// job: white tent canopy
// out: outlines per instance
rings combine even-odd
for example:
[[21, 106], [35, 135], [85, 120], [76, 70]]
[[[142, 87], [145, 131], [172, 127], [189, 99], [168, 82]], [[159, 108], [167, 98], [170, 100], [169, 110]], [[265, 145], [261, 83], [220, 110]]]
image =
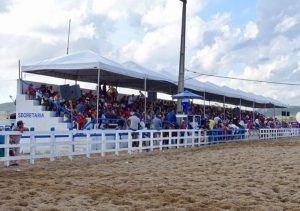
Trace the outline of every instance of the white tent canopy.
[[[96, 83], [98, 82], [97, 78], [98, 70], [100, 70], [100, 83], [106, 83], [112, 85], [131, 88], [136, 89], [144, 89], [144, 81], [145, 75], [144, 73], [133, 70], [99, 55], [94, 52], [90, 51], [82, 51], [75, 53], [71, 54], [44, 60], [39, 62], [22, 66], [22, 71], [24, 72], [55, 77], [86, 82]], [[170, 83], [167, 81], [160, 81], [159, 84], [163, 84], [165, 85], [164, 89], [154, 90], [155, 91], [165, 92], [172, 94], [172, 89], [174, 89], [175, 85]], [[148, 82], [148, 87], [157, 87], [157, 77], [153, 77], [148, 75], [146, 79], [153, 82]]]
[[[98, 72], [100, 83], [105, 83], [116, 86], [144, 90], [145, 86], [145, 79], [147, 80], [146, 91], [155, 91], [165, 93], [172, 95], [177, 93], [177, 85], [178, 77], [169, 73], [168, 74], [158, 73], [143, 67], [131, 61], [123, 64], [118, 63], [101, 56], [94, 52], [90, 51], [83, 51], [75, 53], [48, 59], [31, 64], [21, 66], [23, 72], [42, 75], [93, 83], [98, 83]], [[252, 107], [252, 102], [255, 102], [255, 107], [259, 107], [263, 108], [265, 104], [269, 104], [269, 107], [284, 107], [284, 104], [274, 100], [248, 93], [226, 87], [221, 87], [208, 82], [201, 82], [195, 79], [185, 80], [185, 88], [201, 95], [205, 92], [206, 99], [222, 103], [225, 95], [226, 103], [237, 104], [242, 100], [242, 105]]]

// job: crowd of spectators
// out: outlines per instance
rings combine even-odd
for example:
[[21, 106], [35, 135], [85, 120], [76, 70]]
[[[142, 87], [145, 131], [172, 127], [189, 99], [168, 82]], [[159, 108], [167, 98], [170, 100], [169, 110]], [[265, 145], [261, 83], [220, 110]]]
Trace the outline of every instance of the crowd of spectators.
[[[245, 110], [241, 111], [239, 107], [231, 108], [224, 108], [216, 106], [206, 106], [204, 111], [204, 106], [190, 102], [188, 113], [191, 116], [180, 123], [178, 123], [175, 113], [176, 109], [176, 102], [166, 100], [146, 101], [146, 113], [145, 111], [145, 95], [140, 90], [138, 95], [119, 95], [116, 88], [105, 84], [100, 85], [98, 89], [99, 93], [98, 120], [95, 121], [97, 114], [97, 93], [91, 90], [85, 91], [81, 90], [81, 96], [75, 100], [67, 99], [62, 99], [59, 92], [53, 90], [53, 86], [40, 85], [39, 87], [35, 87], [31, 84], [26, 88], [25, 93], [29, 95], [31, 99], [39, 100], [41, 105], [45, 106], [47, 110], [55, 111], [57, 116], [63, 116], [64, 122], [71, 122], [76, 129], [83, 129], [88, 121], [93, 120], [92, 128], [97, 122], [98, 128], [107, 128], [130, 129], [134, 130], [143, 129], [158, 129], [174, 128], [215, 129], [220, 129], [229, 130], [243, 128], [251, 130], [257, 128], [269, 127], [272, 128], [289, 127], [286, 123], [272, 117], [268, 118], [259, 113]], [[194, 114], [197, 118], [191, 118]]]

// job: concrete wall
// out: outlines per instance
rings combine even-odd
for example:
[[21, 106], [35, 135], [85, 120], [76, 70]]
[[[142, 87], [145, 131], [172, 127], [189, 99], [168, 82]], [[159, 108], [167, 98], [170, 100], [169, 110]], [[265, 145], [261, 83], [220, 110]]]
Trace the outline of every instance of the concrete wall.
[[39, 105], [39, 102], [36, 100], [29, 100], [29, 96], [28, 95], [18, 94], [16, 100], [16, 121], [22, 120], [25, 124], [24, 126], [30, 129], [30, 128], [34, 128], [35, 131], [50, 131], [50, 129], [54, 127], [56, 131], [67, 130], [71, 126], [70, 123], [64, 123], [63, 121], [63, 117], [55, 117], [55, 112], [53, 111], [46, 111], [44, 106]]

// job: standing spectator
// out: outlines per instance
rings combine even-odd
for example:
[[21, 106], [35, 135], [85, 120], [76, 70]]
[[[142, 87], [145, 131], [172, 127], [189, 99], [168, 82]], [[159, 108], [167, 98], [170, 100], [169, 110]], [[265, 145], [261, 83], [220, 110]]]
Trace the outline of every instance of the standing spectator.
[[176, 124], [176, 118], [175, 109], [171, 109], [168, 113], [165, 120], [166, 121], [173, 124]]
[[143, 94], [141, 90], [139, 92], [139, 100], [143, 101], [145, 99], [145, 95]]
[[129, 127], [129, 129], [134, 130], [132, 131], [137, 131], [139, 129], [140, 119], [137, 117], [135, 112], [131, 112], [130, 114], [131, 116], [127, 119], [127, 123]]
[[[22, 134], [25, 131], [29, 131], [29, 129], [25, 127], [23, 121], [21, 121], [21, 120], [17, 122], [17, 126], [12, 130], [15, 131], [20, 131]], [[12, 144], [20, 144], [21, 135], [12, 135], [11, 134], [9, 143]], [[11, 156], [18, 156], [20, 153], [20, 149], [21, 148], [17, 147], [9, 150], [10, 157]], [[15, 161], [11, 161], [10, 164], [10, 166], [18, 166], [19, 164]]]
[[133, 94], [129, 96], [128, 99], [127, 103], [129, 108], [132, 108], [133, 103], [134, 99], [132, 98], [134, 98], [134, 94]]
[[162, 128], [162, 126], [161, 115], [155, 115], [152, 121], [152, 126], [154, 130], [161, 130]]
[[108, 95], [107, 93], [107, 90], [106, 83], [104, 83], [103, 86], [102, 90], [102, 94], [106, 99]]
[[[130, 130], [137, 131], [139, 129], [140, 119], [136, 116], [135, 112], [130, 112], [131, 116], [127, 119], [127, 123], [129, 127]], [[133, 147], [138, 147], [139, 143], [138, 141], [136, 141], [132, 142], [133, 146], [132, 144]], [[132, 137], [133, 139], [137, 139], [138, 137], [138, 133], [132, 133]]]

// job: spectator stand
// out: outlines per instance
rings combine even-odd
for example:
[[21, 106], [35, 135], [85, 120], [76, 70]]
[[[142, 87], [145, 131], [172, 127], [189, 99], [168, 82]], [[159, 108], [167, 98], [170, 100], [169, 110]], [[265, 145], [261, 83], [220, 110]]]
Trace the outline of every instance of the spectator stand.
[[[59, 104], [60, 103], [54, 102], [54, 100], [46, 96], [45, 93], [43, 93], [38, 90], [34, 87], [32, 83], [29, 83], [23, 80], [20, 81], [28, 87], [29, 87], [30, 93], [27, 94], [31, 95], [35, 95], [38, 97], [34, 99], [41, 101], [43, 99], [44, 99], [52, 105], [56, 107], [57, 110], [60, 114], [60, 112], [64, 112], [70, 115], [72, 119], [72, 121], [78, 122], [77, 120], [77, 116], [72, 114], [72, 112], [70, 110], [66, 109]], [[40, 94], [36, 95], [37, 91]]]

